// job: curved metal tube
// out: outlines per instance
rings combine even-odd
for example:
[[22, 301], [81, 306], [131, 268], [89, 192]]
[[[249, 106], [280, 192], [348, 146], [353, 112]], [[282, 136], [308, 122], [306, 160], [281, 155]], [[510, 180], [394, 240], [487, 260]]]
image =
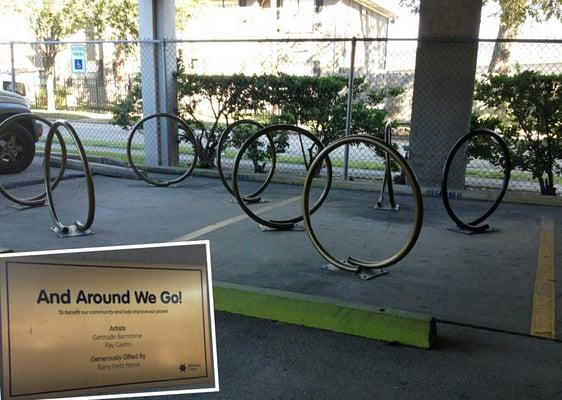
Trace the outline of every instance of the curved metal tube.
[[[386, 188], [388, 187], [389, 202], [392, 209], [396, 209], [396, 205], [394, 197], [394, 192], [392, 179], [391, 162], [390, 155], [387, 153], [385, 153], [385, 167], [383, 179], [381, 187], [381, 191], [378, 199], [376, 204], [378, 207], [382, 207], [384, 202]], [[392, 145], [392, 124], [389, 120], [385, 125], [384, 134], [384, 140], [387, 144]]]
[[[24, 206], [39, 206], [45, 204], [46, 195], [45, 191], [33, 197], [25, 199], [16, 197], [9, 192], [4, 186], [0, 184], [0, 193], [11, 201]], [[55, 134], [60, 144], [61, 150], [61, 165], [57, 176], [51, 185], [51, 190], [53, 190], [57, 187], [63, 176], [65, 171], [67, 160], [67, 152], [66, 145], [60, 133], [56, 130]], [[0, 124], [0, 132], [11, 123], [30, 118], [30, 119], [42, 122], [50, 128], [52, 124], [49, 120], [34, 114], [23, 113], [14, 115], [8, 118], [1, 123]]]
[[[236, 121], [227, 127], [220, 137], [217, 147], [217, 169], [219, 177], [225, 188], [231, 195], [235, 196], [234, 192], [225, 177], [222, 166], [222, 158], [221, 154], [232, 130], [240, 125], [246, 124], [253, 125], [260, 130], [264, 128], [263, 125], [253, 120], [247, 119]], [[271, 155], [272, 161], [271, 160], [272, 165], [266, 178], [262, 185], [254, 192], [244, 197], [243, 200], [247, 202], [254, 202], [259, 200], [258, 196], [267, 188], [273, 177], [276, 165], [276, 156], [274, 140], [269, 134], [267, 137], [272, 151]]]
[[[280, 124], [267, 127], [251, 135], [242, 145], [236, 157], [233, 172], [233, 190], [236, 198], [240, 206], [245, 213], [257, 223], [273, 229], [284, 230], [292, 229], [296, 223], [303, 220], [303, 215], [292, 218], [281, 220], [267, 220], [260, 217], [253, 212], [248, 208], [239, 192], [238, 175], [241, 159], [243, 155], [255, 140], [264, 135], [270, 135], [274, 132], [279, 131], [292, 131], [305, 136], [314, 142], [319, 149], [324, 149], [322, 143], [313, 134], [306, 130], [297, 126], [285, 124]], [[326, 165], [327, 171], [326, 184], [322, 193], [317, 201], [309, 212], [313, 213], [320, 207], [325, 200], [331, 187], [332, 181], [332, 166], [329, 158], [326, 158]], [[314, 176], [321, 169], [322, 163], [310, 168], [308, 174]]]
[[[328, 262], [341, 269], [349, 271], [357, 272], [361, 269], [374, 269], [388, 267], [396, 263], [405, 257], [411, 250], [414, 246], [419, 236], [421, 230], [423, 219], [423, 201], [421, 191], [416, 177], [412, 169], [406, 160], [393, 148], [382, 140], [371, 136], [361, 135], [353, 135], [338, 140], [332, 143], [322, 150], [314, 160], [304, 182], [302, 203], [304, 219], [304, 223], [307, 233], [313, 244], [319, 252]], [[348, 145], [354, 143], [361, 143], [376, 147], [380, 147], [388, 154], [395, 158], [403, 170], [412, 188], [415, 204], [414, 223], [407, 243], [395, 254], [382, 261], [373, 262], [362, 260], [352, 257], [348, 257], [347, 262], [336, 259], [322, 244], [319, 240], [314, 231], [311, 222], [311, 210], [309, 206], [310, 190], [313, 178], [312, 171], [320, 165], [324, 158], [328, 157], [331, 152], [342, 146]]]
[[[128, 138], [126, 150], [129, 164], [134, 173], [142, 180], [150, 184], [163, 187], [178, 183], [188, 177], [193, 171], [197, 163], [198, 157], [198, 150], [193, 131], [191, 130], [186, 121], [173, 114], [165, 113], [155, 113], [142, 119], [135, 124]], [[150, 178], [145, 174], [141, 173], [139, 169], [135, 165], [132, 158], [131, 148], [134, 135], [141, 126], [149, 119], [164, 117], [169, 118], [177, 122], [184, 130], [185, 134], [178, 136], [187, 142], [191, 142], [194, 150], [193, 161], [191, 165], [186, 172], [176, 179], [168, 180], [155, 180]]]
[[[500, 204], [508, 188], [510, 179], [511, 167], [512, 169], [510, 154], [507, 145], [501, 136], [492, 130], [484, 129], [476, 129], [461, 137], [454, 145], [448, 155], [444, 166], [443, 173], [441, 191], [441, 195], [446, 212], [458, 227], [468, 231], [477, 232], [485, 231], [489, 228], [489, 224], [479, 225], [489, 217], [497, 208]], [[504, 158], [505, 163], [504, 168], [504, 178], [501, 191], [492, 205], [483, 215], [468, 223], [463, 222], [455, 213], [451, 207], [448, 195], [448, 177], [451, 165], [454, 158], [459, 149], [469, 140], [478, 135], [491, 137], [501, 148]]]
[[71, 135], [78, 149], [81, 162], [83, 166], [85, 177], [88, 199], [88, 212], [86, 222], [82, 224], [78, 219], [75, 223], [76, 228], [81, 231], [85, 231], [90, 228], [93, 223], [95, 214], [95, 193], [93, 179], [85, 151], [83, 146], [75, 130], [71, 124], [66, 121], [58, 120], [51, 125], [47, 135], [44, 152], [44, 163], [43, 167], [44, 173], [44, 182], [47, 204], [52, 218], [55, 224], [63, 233], [67, 233], [70, 227], [63, 224], [58, 217], [55, 208], [52, 194], [52, 190], [49, 184], [50, 176], [50, 162], [52, 142], [55, 134], [59, 127], [64, 127]]

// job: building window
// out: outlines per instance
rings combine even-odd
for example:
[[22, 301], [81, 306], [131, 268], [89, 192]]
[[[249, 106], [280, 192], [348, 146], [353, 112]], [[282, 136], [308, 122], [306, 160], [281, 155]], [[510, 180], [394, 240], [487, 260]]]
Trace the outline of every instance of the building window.
[[322, 8], [323, 4], [323, 0], [314, 0], [315, 13], [316, 12], [320, 12]]
[[239, 6], [242, 7], [246, 7], [247, 5], [247, 0], [238, 0]]
[[321, 70], [320, 61], [313, 61], [313, 75], [316, 77], [320, 77], [321, 75]]

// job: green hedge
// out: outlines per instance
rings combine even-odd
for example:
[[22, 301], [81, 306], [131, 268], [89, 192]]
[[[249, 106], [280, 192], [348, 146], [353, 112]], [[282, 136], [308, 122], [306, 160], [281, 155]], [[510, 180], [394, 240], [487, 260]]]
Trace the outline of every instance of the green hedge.
[[[233, 121], [242, 118], [258, 119], [265, 124], [283, 122], [297, 124], [310, 130], [325, 144], [330, 142], [344, 135], [347, 93], [347, 78], [335, 76], [321, 77], [278, 75], [196, 75], [186, 73], [181, 57], [178, 61], [177, 84], [179, 114], [188, 121], [194, 130], [202, 167], [214, 167], [217, 143], [224, 127]], [[351, 129], [353, 134], [372, 134], [381, 137], [387, 112], [381, 107], [385, 99], [402, 93], [402, 89], [398, 87], [380, 88], [371, 88], [363, 79], [357, 78], [354, 85], [353, 123]], [[129, 127], [138, 120], [142, 112], [142, 96], [139, 79], [135, 79], [135, 84], [129, 95], [115, 106], [113, 122], [124, 127]], [[202, 118], [202, 109], [212, 111], [211, 121]]]
[[[529, 172], [539, 182], [541, 193], [545, 195], [556, 195], [555, 183], [562, 172], [560, 162], [562, 158], [562, 74], [544, 74], [533, 71], [523, 71], [512, 75], [502, 74], [485, 76], [476, 86], [475, 98], [489, 108], [489, 115], [473, 115], [473, 127], [493, 129], [501, 132], [510, 150], [513, 167]], [[475, 143], [469, 150], [469, 156], [488, 159], [494, 163], [500, 163], [496, 155], [490, 153], [489, 146], [481, 143]]]

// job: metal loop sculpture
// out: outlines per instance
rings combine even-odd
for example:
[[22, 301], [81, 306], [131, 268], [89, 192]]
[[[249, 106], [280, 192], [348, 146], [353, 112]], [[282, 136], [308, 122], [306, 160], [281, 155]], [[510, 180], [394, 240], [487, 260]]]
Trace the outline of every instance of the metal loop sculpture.
[[[228, 142], [230, 133], [234, 131], [234, 129], [242, 125], [252, 125], [260, 130], [264, 128], [262, 124], [252, 120], [245, 119], [243, 120], [235, 121], [234, 123], [228, 126], [220, 137], [217, 148], [217, 169], [219, 177], [225, 188], [231, 195], [235, 196], [235, 193], [227, 180], [224, 173], [222, 163], [222, 152], [225, 146]], [[261, 201], [259, 195], [267, 188], [273, 177], [276, 165], [276, 156], [274, 140], [269, 134], [267, 137], [271, 151], [271, 167], [267, 176], [264, 182], [257, 190], [250, 194], [243, 197], [243, 200], [247, 203], [253, 203]]]
[[[304, 219], [304, 223], [307, 233], [313, 244], [322, 256], [333, 265], [341, 269], [354, 272], [359, 272], [363, 269], [379, 269], [393, 265], [405, 257], [411, 250], [414, 246], [419, 236], [421, 230], [423, 218], [423, 203], [421, 191], [416, 176], [407, 161], [393, 148], [382, 140], [371, 136], [361, 135], [355, 135], [340, 139], [332, 143], [323, 149], [313, 161], [304, 183], [302, 204]], [[326, 158], [335, 150], [340, 147], [353, 144], [363, 144], [373, 147], [378, 147], [388, 154], [393, 157], [400, 166], [412, 188], [414, 198], [415, 206], [414, 222], [408, 239], [405, 245], [393, 255], [381, 261], [367, 261], [349, 256], [346, 261], [341, 261], [336, 258], [322, 245], [313, 229], [311, 221], [311, 209], [309, 205], [310, 193], [311, 186], [314, 176], [313, 172], [321, 165], [322, 161]]]
[[[163, 187], [178, 183], [182, 181], [191, 175], [197, 163], [198, 157], [198, 148], [195, 139], [194, 133], [188, 125], [186, 121], [178, 117], [178, 116], [166, 113], [157, 113], [148, 116], [142, 119], [135, 124], [128, 138], [126, 150], [127, 154], [128, 162], [134, 173], [142, 180], [150, 184]], [[185, 133], [178, 135], [178, 143], [183, 140], [192, 144], [193, 148], [193, 159], [192, 163], [184, 173], [176, 179], [166, 180], [158, 180], [149, 178], [146, 173], [144, 173], [134, 164], [132, 153], [132, 146], [134, 135], [143, 125], [147, 121], [156, 118], [160, 118], [162, 117], [172, 119], [178, 123]]]
[[[511, 160], [509, 150], [505, 142], [501, 136], [492, 130], [484, 129], [476, 129], [461, 137], [453, 146], [448, 155], [444, 166], [442, 180], [441, 195], [446, 212], [458, 227], [467, 231], [476, 233], [483, 232], [489, 229], [489, 224], [478, 225], [487, 219], [497, 208], [503, 199], [509, 185], [511, 169]], [[497, 198], [488, 210], [479, 217], [468, 223], [463, 222], [455, 213], [452, 208], [449, 200], [448, 191], [448, 178], [452, 162], [459, 149], [467, 142], [477, 136], [486, 136], [490, 138], [499, 145], [503, 156], [504, 166], [504, 177], [501, 190]]]
[[[0, 193], [11, 201], [23, 206], [32, 206], [30, 207], [39, 206], [45, 204], [46, 195], [45, 191], [37, 195], [30, 198], [20, 198], [10, 193], [4, 186], [0, 184]], [[15, 123], [22, 120], [26, 120], [39, 121], [51, 128], [52, 124], [49, 120], [34, 114], [23, 113], [25, 114], [17, 114], [10, 117], [0, 123], [0, 132], [7, 128], [11, 123]], [[60, 145], [61, 151], [61, 165], [58, 173], [56, 177], [50, 185], [50, 189], [53, 190], [57, 187], [64, 174], [67, 162], [67, 152], [66, 145], [59, 131], [58, 130], [54, 132]]]
[[[75, 236], [94, 233], [88, 230], [93, 223], [95, 212], [95, 193], [93, 179], [92, 175], [84, 148], [75, 130], [72, 125], [65, 121], [60, 120], [53, 123], [48, 132], [46, 139], [44, 153], [44, 183], [47, 203], [51, 217], [56, 227], [50, 228], [62, 237]], [[71, 136], [77, 147], [84, 172], [87, 191], [88, 203], [87, 221], [83, 223], [77, 220], [73, 225], [64, 225], [60, 220], [57, 215], [52, 194], [52, 190], [50, 184], [50, 167], [51, 149], [54, 136], [60, 127], [65, 128]]]
[[[239, 191], [239, 175], [240, 163], [243, 155], [258, 138], [265, 135], [274, 136], [275, 132], [285, 132], [290, 131], [298, 134], [301, 141], [301, 149], [302, 147], [302, 136], [304, 136], [312, 141], [319, 151], [324, 147], [320, 141], [313, 134], [306, 130], [297, 126], [284, 124], [268, 126], [267, 127], [251, 135], [242, 145], [235, 159], [233, 174], [233, 190], [236, 198], [240, 206], [247, 215], [259, 224], [271, 229], [282, 230], [289, 230], [294, 228], [295, 224], [303, 220], [303, 214], [296, 217], [279, 220], [267, 220], [259, 216], [249, 209]], [[326, 183], [320, 196], [314, 205], [310, 210], [310, 213], [314, 213], [322, 204], [325, 200], [331, 187], [332, 179], [332, 166], [329, 158], [326, 158]], [[303, 156], [305, 159], [305, 164], [308, 168], [308, 174], [314, 176], [318, 174], [321, 169], [322, 165], [317, 163], [313, 170], [306, 161], [306, 157], [303, 151]], [[276, 151], [275, 147], [271, 151]]]

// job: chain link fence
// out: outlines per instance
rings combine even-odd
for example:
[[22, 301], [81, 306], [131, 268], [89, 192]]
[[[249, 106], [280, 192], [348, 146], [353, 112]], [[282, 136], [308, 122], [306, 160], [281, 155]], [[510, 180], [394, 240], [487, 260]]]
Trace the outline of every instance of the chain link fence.
[[[3, 90], [11, 90], [15, 79], [16, 91], [26, 96], [33, 111], [52, 119], [62, 118], [71, 121], [79, 133], [89, 156], [107, 163], [127, 164], [126, 143], [133, 124], [149, 111], [171, 110], [187, 120], [197, 139], [203, 167], [214, 168], [219, 137], [229, 123], [242, 118], [250, 118], [265, 125], [282, 122], [298, 124], [312, 131], [325, 144], [349, 133], [368, 133], [382, 138], [384, 122], [394, 121], [394, 144], [404, 156], [409, 156], [410, 124], [414, 88], [417, 41], [404, 39], [288, 39], [283, 40], [103, 42], [66, 43], [0, 43], [0, 79]], [[496, 46], [509, 47], [510, 59], [500, 67], [511, 75], [527, 71], [558, 75], [558, 86], [562, 72], [562, 41], [514, 41], [502, 43], [487, 40], [478, 42], [476, 82], [484, 82]], [[165, 143], [150, 132], [165, 126], [168, 135], [177, 130], [177, 124], [155, 119], [142, 127], [132, 146], [134, 160], [140, 164], [164, 165], [191, 162], [193, 153], [191, 146], [182, 142], [177, 149], [166, 150], [171, 157], [162, 156]], [[467, 158], [459, 161], [466, 187], [481, 191], [501, 187], [503, 172], [493, 144], [478, 143], [468, 149]], [[383, 179], [384, 157], [362, 146], [350, 147], [348, 164], [343, 151], [332, 156], [336, 175], [350, 179]], [[278, 146], [277, 172], [288, 175], [303, 176], [306, 172], [307, 159], [317, 151], [313, 145], [303, 146], [298, 135], [289, 132]], [[538, 192], [541, 187], [528, 162], [515, 157], [510, 190]], [[226, 169], [230, 168], [245, 132], [232, 133], [233, 138], [223, 150], [222, 161]], [[476, 96], [473, 105], [474, 116], [503, 118], [502, 111], [490, 106]], [[73, 49], [76, 45], [84, 50], [86, 63], [84, 70], [77, 74], [71, 66]], [[558, 194], [562, 193], [561, 159], [554, 161], [554, 182]], [[267, 158], [257, 164], [266, 166], [258, 169], [250, 153], [245, 164], [249, 172], [267, 170]], [[346, 125], [349, 82], [353, 82], [351, 123]], [[429, 135], [425, 140], [441, 154], [451, 145], [439, 143]], [[557, 142], [560, 147], [560, 120], [551, 128], [557, 130]], [[445, 87], [443, 91], [455, 92], [455, 87]], [[451, 53], [442, 54], [443, 59], [451, 58]]]

